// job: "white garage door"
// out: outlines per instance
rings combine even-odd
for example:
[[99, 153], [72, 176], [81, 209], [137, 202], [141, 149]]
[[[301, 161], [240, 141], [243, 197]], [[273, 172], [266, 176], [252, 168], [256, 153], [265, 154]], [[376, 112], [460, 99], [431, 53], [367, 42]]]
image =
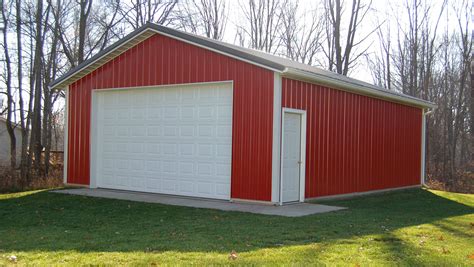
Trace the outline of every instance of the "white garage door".
[[93, 162], [92, 178], [96, 183], [96, 187], [221, 199], [230, 199], [232, 120], [232, 83], [209, 84], [171, 86], [126, 90], [96, 91], [94, 98], [93, 139]]

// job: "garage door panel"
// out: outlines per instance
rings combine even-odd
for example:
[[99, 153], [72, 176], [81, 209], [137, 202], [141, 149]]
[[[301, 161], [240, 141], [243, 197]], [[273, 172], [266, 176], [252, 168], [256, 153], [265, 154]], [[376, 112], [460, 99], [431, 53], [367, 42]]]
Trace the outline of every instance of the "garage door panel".
[[230, 199], [232, 123], [232, 89], [230, 84], [209, 84], [188, 86], [97, 92], [97, 141], [97, 187], [160, 193], [223, 199]]

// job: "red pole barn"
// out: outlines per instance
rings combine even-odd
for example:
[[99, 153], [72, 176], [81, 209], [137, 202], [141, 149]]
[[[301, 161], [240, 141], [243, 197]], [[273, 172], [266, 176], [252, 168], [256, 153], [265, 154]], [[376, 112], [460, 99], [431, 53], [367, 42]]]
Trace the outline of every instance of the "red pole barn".
[[314, 198], [419, 186], [424, 180], [424, 159], [425, 113], [434, 108], [434, 104], [420, 99], [386, 90], [367, 83], [283, 58], [182, 32], [152, 23], [148, 23], [54, 81], [51, 87], [66, 90], [65, 160], [64, 183], [92, 187], [229, 200], [263, 201], [278, 204], [303, 201]]

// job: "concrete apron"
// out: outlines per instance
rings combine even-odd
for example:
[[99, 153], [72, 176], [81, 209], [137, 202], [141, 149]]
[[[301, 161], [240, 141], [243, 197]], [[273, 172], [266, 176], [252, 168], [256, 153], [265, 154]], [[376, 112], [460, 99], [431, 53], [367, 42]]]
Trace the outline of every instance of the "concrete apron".
[[231, 211], [246, 212], [258, 214], [273, 215], [289, 217], [298, 217], [346, 209], [347, 208], [333, 206], [305, 203], [299, 203], [279, 206], [257, 203], [241, 203], [218, 200], [206, 199], [190, 197], [185, 197], [161, 194], [136, 192], [128, 191], [105, 189], [97, 189], [81, 188], [79, 189], [71, 189], [55, 190], [51, 192], [66, 194], [116, 199], [152, 203], [199, 208], [216, 209], [226, 211]]

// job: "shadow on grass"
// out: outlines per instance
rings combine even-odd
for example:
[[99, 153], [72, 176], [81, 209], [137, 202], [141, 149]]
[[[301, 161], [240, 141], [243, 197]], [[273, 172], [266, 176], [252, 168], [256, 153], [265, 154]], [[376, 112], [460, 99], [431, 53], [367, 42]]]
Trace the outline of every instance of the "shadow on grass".
[[[230, 212], [115, 200], [41, 192], [16, 198], [0, 199], [0, 249], [8, 251], [48, 251], [71, 250], [82, 252], [163, 252], [167, 251], [190, 252], [228, 252], [232, 250], [243, 252], [275, 247], [301, 245], [319, 242], [334, 242], [370, 234], [387, 236], [393, 230], [416, 225], [431, 223], [454, 216], [470, 214], [474, 212], [473, 207], [444, 198], [425, 190], [416, 189], [404, 191], [340, 201], [323, 202], [327, 204], [349, 207], [348, 210], [296, 218], [260, 215], [236, 212]], [[396, 244], [397, 239], [393, 238], [392, 242], [387, 242], [388, 250], [410, 249]], [[439, 227], [449, 227], [438, 223]]]

